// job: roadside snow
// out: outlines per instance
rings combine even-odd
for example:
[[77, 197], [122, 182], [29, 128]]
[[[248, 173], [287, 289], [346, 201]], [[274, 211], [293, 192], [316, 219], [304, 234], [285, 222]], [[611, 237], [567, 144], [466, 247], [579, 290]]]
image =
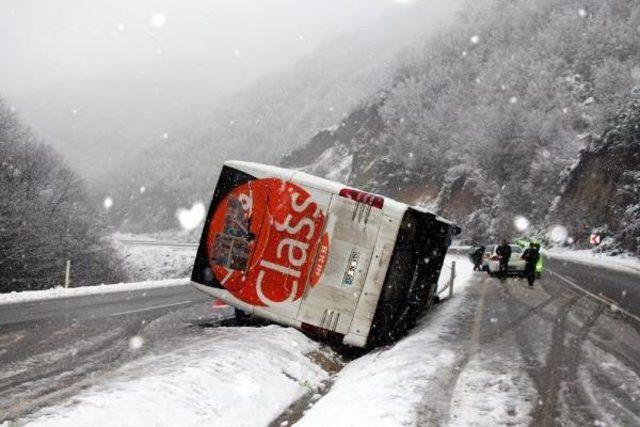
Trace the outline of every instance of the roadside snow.
[[557, 259], [575, 262], [581, 264], [616, 270], [617, 271], [636, 273], [640, 273], [640, 259], [635, 257], [623, 255], [611, 256], [601, 253], [596, 253], [590, 250], [573, 250], [558, 248], [544, 249], [544, 255]]
[[[465, 289], [473, 273], [471, 264], [464, 257], [446, 257], [445, 265], [450, 265], [452, 260], [457, 260], [457, 277], [454, 288], [454, 298], [441, 305], [435, 307], [410, 335], [391, 347], [372, 352], [349, 364], [339, 373], [332, 389], [295, 425], [302, 426], [394, 426], [415, 425], [419, 414], [425, 403], [424, 398], [431, 395], [433, 382], [443, 370], [451, 371], [457, 360], [456, 349], [447, 344], [445, 338], [456, 326], [456, 315], [463, 304]], [[449, 268], [444, 268], [440, 278], [439, 288], [443, 287], [449, 276]], [[432, 396], [437, 400], [440, 396]]]
[[112, 238], [113, 245], [124, 258], [123, 265], [129, 276], [130, 280], [137, 281], [170, 279], [184, 277], [189, 274], [194, 261], [197, 249], [197, 244], [184, 241], [186, 236], [178, 233], [170, 234], [166, 233], [149, 235], [141, 235], [121, 234], [115, 233]]
[[93, 286], [86, 286], [75, 288], [67, 288], [59, 287], [43, 290], [15, 292], [0, 294], [0, 305], [38, 301], [79, 296], [96, 295], [100, 295], [109, 293], [124, 292], [146, 289], [187, 285], [190, 279], [184, 278], [182, 279], [177, 279], [111, 284], [108, 285], [104, 284]]
[[457, 382], [452, 403], [450, 426], [484, 426], [513, 425], [529, 426], [532, 420], [530, 413], [537, 396], [535, 386], [530, 377], [522, 372], [521, 361], [510, 358], [494, 357], [489, 361], [480, 355], [476, 355], [468, 364], [460, 376]]
[[213, 426], [263, 426], [276, 417], [309, 389], [317, 385], [329, 375], [305, 355], [319, 348], [319, 344], [307, 338], [295, 329], [276, 326], [259, 328], [219, 328], [209, 330], [178, 350], [161, 356], [146, 357], [119, 369], [110, 377], [82, 392], [63, 404], [41, 410], [25, 421], [30, 426], [60, 426], [79, 425], [97, 427], [134, 425]]

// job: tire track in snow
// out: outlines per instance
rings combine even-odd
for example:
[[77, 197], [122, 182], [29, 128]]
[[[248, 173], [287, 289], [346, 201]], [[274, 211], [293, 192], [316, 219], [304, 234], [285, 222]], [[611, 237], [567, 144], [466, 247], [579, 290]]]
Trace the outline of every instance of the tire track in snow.
[[[554, 325], [552, 336], [553, 340], [544, 366], [540, 366], [525, 331], [515, 335], [523, 357], [527, 362], [527, 370], [542, 397], [534, 415], [533, 425], [555, 425], [560, 420], [575, 422], [579, 425], [593, 425], [608, 417], [599, 410], [599, 404], [585, 388], [584, 383], [579, 377], [579, 371], [583, 366], [583, 343], [588, 340], [598, 347], [606, 347], [605, 352], [610, 350], [619, 355], [625, 354], [596, 338], [591, 332], [597, 321], [605, 311], [606, 306], [564, 287], [560, 287], [560, 292], [554, 293], [570, 299], [554, 315], [540, 311], [539, 316], [547, 322]], [[571, 309], [579, 301], [583, 301], [587, 306], [595, 304], [595, 308], [584, 307], [589, 311], [585, 320], [576, 319], [572, 324], [564, 314], [576, 311]], [[616, 403], [625, 402], [630, 406], [634, 406], [633, 402], [610, 382], [606, 384], [601, 374], [603, 380], [602, 388], [610, 391]], [[505, 288], [505, 292], [509, 294], [512, 300], [509, 306], [512, 311], [514, 303], [528, 305]], [[564, 330], [563, 339], [558, 338], [560, 329]], [[632, 360], [626, 354], [618, 360]], [[549, 293], [549, 283], [542, 286]], [[575, 321], [582, 322], [581, 326], [574, 325]], [[624, 411], [630, 412], [625, 406], [620, 408]], [[564, 407], [560, 408], [557, 403], [563, 403]], [[632, 410], [638, 410], [637, 404]], [[561, 409], [567, 409], [564, 414]]]
[[[543, 310], [549, 305], [556, 301], [556, 295], [552, 295], [537, 305], [528, 308], [526, 312], [516, 317], [502, 326], [489, 322], [491, 326], [483, 327], [486, 322], [482, 319], [488, 314], [486, 310], [487, 298], [492, 286], [495, 286], [495, 280], [485, 276], [481, 282], [477, 294], [472, 297], [466, 296], [471, 302], [475, 302], [473, 318], [472, 318], [468, 336], [458, 336], [459, 341], [465, 340], [466, 344], [460, 350], [461, 355], [449, 373], [443, 373], [436, 379], [438, 399], [429, 399], [429, 407], [425, 408], [420, 417], [418, 425], [445, 425], [452, 422], [452, 413], [454, 394], [462, 373], [475, 355], [482, 352], [484, 347], [490, 345], [521, 326], [525, 321]], [[468, 326], [464, 324], [462, 328]]]

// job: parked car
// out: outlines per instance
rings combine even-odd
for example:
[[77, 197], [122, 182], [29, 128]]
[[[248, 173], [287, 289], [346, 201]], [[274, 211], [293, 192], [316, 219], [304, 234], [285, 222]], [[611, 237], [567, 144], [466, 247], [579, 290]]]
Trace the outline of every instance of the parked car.
[[[521, 259], [524, 250], [519, 246], [514, 244], [510, 244], [512, 252], [507, 269], [507, 274], [516, 275], [524, 275], [525, 271], [525, 261]], [[488, 270], [487, 270], [490, 276], [494, 276], [499, 273], [499, 258], [496, 252], [497, 246], [494, 246], [489, 257], [487, 262]]]

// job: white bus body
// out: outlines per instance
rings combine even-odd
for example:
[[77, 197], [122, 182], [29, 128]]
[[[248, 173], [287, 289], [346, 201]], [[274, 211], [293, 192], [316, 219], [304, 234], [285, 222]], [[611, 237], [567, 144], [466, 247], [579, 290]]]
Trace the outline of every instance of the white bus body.
[[374, 346], [390, 342], [401, 336], [432, 303], [439, 273], [452, 236], [460, 232], [457, 226], [433, 214], [381, 196], [361, 191], [298, 171], [239, 161], [227, 161], [224, 166], [213, 196], [194, 265], [191, 281], [195, 287], [247, 313], [296, 328], [331, 341], [358, 347]]

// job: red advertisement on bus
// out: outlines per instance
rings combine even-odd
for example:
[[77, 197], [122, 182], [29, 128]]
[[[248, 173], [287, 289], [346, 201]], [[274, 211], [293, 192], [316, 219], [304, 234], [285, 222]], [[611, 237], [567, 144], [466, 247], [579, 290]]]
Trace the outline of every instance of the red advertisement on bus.
[[270, 306], [274, 304], [295, 302], [302, 297], [311, 277], [311, 283], [317, 283], [322, 272], [322, 261], [311, 272], [316, 256], [326, 259], [328, 248], [328, 236], [322, 236], [325, 219], [325, 214], [307, 191], [298, 185], [275, 178], [251, 180], [235, 188], [222, 199], [211, 216], [207, 239], [207, 249], [210, 268], [218, 282], [235, 297], [244, 302], [256, 306]]

